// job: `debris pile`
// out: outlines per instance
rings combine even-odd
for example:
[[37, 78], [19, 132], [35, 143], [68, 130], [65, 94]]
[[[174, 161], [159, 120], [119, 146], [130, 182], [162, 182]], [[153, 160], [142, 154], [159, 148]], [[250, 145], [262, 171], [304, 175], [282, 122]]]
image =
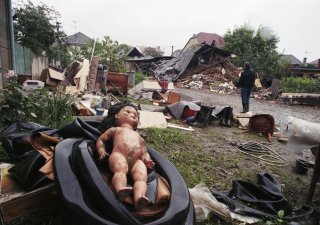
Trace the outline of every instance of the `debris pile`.
[[[160, 57], [152, 60], [148, 59], [144, 60], [128, 60], [130, 67], [149, 75], [163, 80], [167, 80], [179, 83], [187, 80], [194, 81], [193, 76], [201, 73], [202, 78], [201, 80], [204, 85], [219, 81], [224, 82], [228, 81], [229, 82], [235, 79], [241, 71], [233, 65], [230, 60], [231, 58], [231, 53], [213, 46], [202, 44], [197, 44], [190, 47], [179, 55], [177, 58]], [[209, 85], [204, 87], [209, 87]]]

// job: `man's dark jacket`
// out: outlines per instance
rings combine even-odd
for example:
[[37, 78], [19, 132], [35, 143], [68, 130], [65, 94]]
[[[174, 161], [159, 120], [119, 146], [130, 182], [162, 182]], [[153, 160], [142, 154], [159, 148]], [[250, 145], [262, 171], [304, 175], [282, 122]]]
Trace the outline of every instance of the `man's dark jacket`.
[[253, 88], [255, 83], [255, 73], [249, 68], [251, 67], [246, 67], [244, 71], [241, 74], [240, 79], [238, 84], [240, 88]]

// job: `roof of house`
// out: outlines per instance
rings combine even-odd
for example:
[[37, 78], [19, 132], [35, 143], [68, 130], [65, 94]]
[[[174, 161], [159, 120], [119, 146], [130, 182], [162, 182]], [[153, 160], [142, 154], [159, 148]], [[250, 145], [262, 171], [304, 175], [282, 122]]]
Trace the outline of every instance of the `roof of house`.
[[223, 37], [215, 33], [211, 33], [201, 32], [197, 34], [194, 34], [191, 39], [196, 38], [198, 39], [198, 44], [206, 44], [211, 45], [214, 41], [214, 46], [220, 48], [222, 48], [224, 45], [224, 41]]
[[66, 37], [63, 42], [63, 44], [72, 45], [84, 45], [88, 43], [90, 41], [92, 41], [93, 40], [84, 34], [80, 32], [78, 32], [74, 34]]
[[144, 55], [141, 50], [137, 47], [132, 47], [127, 53], [127, 57], [144, 57]]
[[294, 56], [292, 55], [281, 55], [281, 59], [288, 61], [290, 64], [297, 65], [301, 65], [302, 63], [301, 61]]
[[226, 57], [231, 55], [231, 53], [227, 51], [220, 49], [216, 47], [204, 44], [197, 44], [190, 46], [190, 47], [180, 54], [178, 58], [174, 58], [165, 62], [165, 63], [158, 65], [154, 70], [155, 75], [158, 76], [165, 74], [169, 70], [175, 71], [170, 75], [170, 76], [173, 81], [176, 81], [184, 72], [189, 65], [193, 58], [200, 54], [200, 55], [208, 51], [213, 51], [218, 53]]
[[308, 64], [318, 65], [320, 60], [320, 59], [317, 59], [313, 61]]

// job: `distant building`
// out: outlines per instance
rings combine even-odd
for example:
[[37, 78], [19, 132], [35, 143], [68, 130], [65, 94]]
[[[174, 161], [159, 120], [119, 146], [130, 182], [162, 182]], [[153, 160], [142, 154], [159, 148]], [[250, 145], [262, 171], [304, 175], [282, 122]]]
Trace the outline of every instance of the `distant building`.
[[224, 41], [223, 37], [215, 33], [209, 33], [201, 32], [197, 34], [195, 34], [189, 39], [187, 43], [182, 50], [181, 53], [185, 51], [190, 47], [197, 44], [205, 44], [219, 48], [223, 48], [224, 46]]
[[294, 56], [292, 55], [286, 54], [288, 55], [281, 55], [281, 59], [287, 62], [293, 67], [301, 67], [302, 63], [301, 61]]
[[[307, 64], [307, 60], [305, 57], [303, 60], [303, 62], [302, 62], [292, 55], [282, 55], [281, 58], [289, 63], [290, 63], [291, 67], [289, 70], [290, 72], [290, 76], [297, 77], [310, 78], [314, 78], [320, 73], [319, 60], [316, 60], [312, 62]], [[313, 68], [308, 66], [308, 64], [313, 64], [314, 66]]]
[[320, 68], [320, 59], [317, 59], [309, 63], [310, 64], [317, 68]]
[[144, 57], [144, 55], [140, 49], [139, 47], [132, 47], [127, 51], [124, 50], [126, 49], [121, 49], [118, 53], [118, 57], [120, 58], [124, 57], [133, 58], [139, 58]]
[[66, 37], [63, 39], [61, 44], [73, 47], [80, 47], [84, 46], [91, 41], [93, 41], [93, 39], [92, 39], [81, 32], [78, 32], [74, 34]]

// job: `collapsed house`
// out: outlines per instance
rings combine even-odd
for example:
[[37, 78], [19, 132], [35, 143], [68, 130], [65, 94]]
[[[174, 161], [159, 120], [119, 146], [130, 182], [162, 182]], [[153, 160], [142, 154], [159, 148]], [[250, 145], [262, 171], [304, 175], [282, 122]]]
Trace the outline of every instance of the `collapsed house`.
[[153, 76], [156, 78], [177, 82], [183, 79], [191, 76], [195, 74], [200, 74], [207, 75], [207, 79], [214, 81], [225, 81], [233, 79], [238, 75], [239, 71], [231, 62], [231, 53], [211, 45], [203, 44], [197, 44], [190, 47], [179, 55], [177, 58], [173, 57], [160, 57], [152, 59], [131, 59], [127, 60], [131, 69], [142, 72], [148, 75]]

